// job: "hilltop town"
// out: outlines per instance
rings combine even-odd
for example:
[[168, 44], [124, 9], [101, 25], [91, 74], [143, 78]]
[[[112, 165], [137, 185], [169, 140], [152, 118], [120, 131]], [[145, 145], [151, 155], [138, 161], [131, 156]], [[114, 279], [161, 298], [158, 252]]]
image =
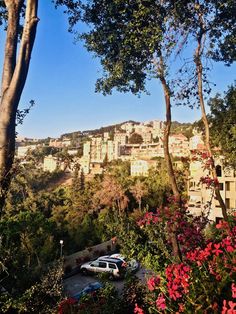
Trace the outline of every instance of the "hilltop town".
[[[63, 135], [59, 138], [38, 141], [37, 139], [22, 139], [17, 142], [17, 157], [24, 163], [31, 152], [43, 150], [41, 162], [37, 165], [45, 171], [53, 172], [60, 169], [65, 175], [67, 185], [71, 183], [71, 179], [76, 168], [88, 180], [95, 176], [103, 174], [108, 163], [117, 160], [124, 161], [128, 161], [130, 165], [130, 175], [135, 177], [142, 176], [148, 176], [150, 169], [155, 169], [158, 165], [158, 159], [164, 158], [163, 142], [164, 122], [159, 120], [152, 120], [154, 121], [142, 122], [130, 121], [99, 129], [82, 132], [76, 132]], [[184, 167], [183, 160], [188, 160], [188, 203], [189, 209], [196, 214], [200, 214], [206, 206], [207, 201], [211, 198], [209, 189], [199, 184], [200, 178], [209, 175], [208, 171], [203, 168], [201, 161], [192, 156], [206, 151], [205, 147], [201, 134], [190, 124], [184, 124], [181, 129], [181, 124], [175, 123], [175, 130], [182, 130], [182, 133], [176, 133], [172, 132], [169, 138], [169, 150], [174, 162], [175, 166], [180, 169]], [[216, 160], [221, 193], [228, 209], [234, 209], [236, 206], [236, 196], [233, 192], [236, 184], [236, 179], [232, 168], [223, 166], [223, 157], [219, 155], [218, 149], [215, 149], [219, 156]], [[215, 220], [222, 217], [219, 204], [217, 200], [213, 199], [211, 206], [210, 219]], [[188, 134], [188, 137], [183, 133]]]

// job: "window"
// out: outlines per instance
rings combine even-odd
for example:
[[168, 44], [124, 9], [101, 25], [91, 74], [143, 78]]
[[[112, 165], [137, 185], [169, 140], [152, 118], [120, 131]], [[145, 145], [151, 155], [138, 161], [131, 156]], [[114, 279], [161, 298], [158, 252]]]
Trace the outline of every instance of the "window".
[[227, 209], [231, 208], [230, 207], [230, 199], [228, 198], [226, 198], [225, 203]]
[[226, 184], [226, 191], [234, 191], [235, 187], [235, 183], [232, 181], [227, 181]]
[[218, 177], [221, 177], [222, 175], [222, 169], [220, 165], [217, 165], [216, 168], [216, 173]]
[[99, 267], [102, 268], [106, 268], [107, 265], [106, 262], [99, 262]]
[[114, 269], [116, 269], [116, 265], [114, 264], [109, 263], [109, 268]]
[[91, 263], [90, 266], [94, 267], [98, 267], [99, 265], [99, 263], [95, 261], [96, 262]]

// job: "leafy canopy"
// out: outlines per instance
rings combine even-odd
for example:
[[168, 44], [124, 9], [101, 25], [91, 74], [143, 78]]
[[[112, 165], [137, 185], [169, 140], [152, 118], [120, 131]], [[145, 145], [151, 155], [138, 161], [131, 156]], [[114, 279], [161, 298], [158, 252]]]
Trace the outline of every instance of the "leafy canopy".
[[82, 37], [88, 50], [95, 52], [96, 55], [101, 58], [101, 62], [104, 72], [103, 78], [98, 79], [96, 86], [96, 91], [103, 91], [105, 95], [110, 92], [115, 86], [118, 91], [125, 92], [130, 91], [135, 94], [145, 90], [145, 83], [148, 78], [148, 74], [153, 68], [153, 60], [155, 55], [159, 55], [160, 51], [160, 42], [163, 38], [163, 27], [162, 22], [165, 17], [165, 10], [158, 1], [153, 1], [149, 0], [143, 1], [137, 1], [129, 0], [130, 1], [117, 0], [113, 1], [105, 0], [93, 1], [84, 6], [84, 10], [83, 21], [93, 26], [89, 32], [83, 34]]
[[236, 104], [236, 85], [234, 84], [227, 90], [223, 98], [219, 95], [217, 95], [213, 98], [210, 99], [209, 104], [211, 112], [209, 116], [209, 120], [211, 124], [211, 132], [213, 143], [217, 146], [221, 147], [221, 149], [228, 162], [235, 166], [236, 166]]

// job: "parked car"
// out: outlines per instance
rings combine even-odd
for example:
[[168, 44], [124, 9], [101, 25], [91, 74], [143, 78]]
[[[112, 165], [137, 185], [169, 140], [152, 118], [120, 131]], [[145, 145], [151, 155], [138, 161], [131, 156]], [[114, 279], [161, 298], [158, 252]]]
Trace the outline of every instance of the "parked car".
[[126, 269], [124, 265], [123, 266], [123, 261], [119, 259], [108, 257], [101, 257], [95, 261], [91, 261], [82, 265], [80, 269], [83, 274], [96, 273], [102, 273], [106, 272], [111, 274], [111, 278], [122, 278]]
[[126, 257], [125, 258], [122, 254], [118, 253], [117, 253], [110, 255], [102, 256], [97, 259], [101, 260], [99, 259], [110, 258], [114, 258], [122, 260], [124, 264], [123, 266], [127, 267], [127, 271], [128, 270], [132, 272], [134, 272], [138, 270], [140, 266], [138, 262], [134, 259], [133, 259], [129, 261], [128, 261]]
[[91, 294], [95, 293], [95, 292], [103, 287], [103, 285], [99, 282], [92, 282], [94, 283], [89, 283], [84, 289], [72, 296], [72, 298], [77, 299], [75, 300], [80, 300], [80, 298], [87, 294]]

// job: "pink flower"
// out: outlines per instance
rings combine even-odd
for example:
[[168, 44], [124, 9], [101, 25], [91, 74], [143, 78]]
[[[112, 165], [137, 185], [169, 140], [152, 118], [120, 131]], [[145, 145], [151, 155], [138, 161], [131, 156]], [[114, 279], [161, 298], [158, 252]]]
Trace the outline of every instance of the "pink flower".
[[236, 298], [236, 286], [233, 282], [231, 286], [232, 292], [232, 297], [235, 298]]
[[228, 304], [229, 308], [228, 310], [227, 304], [227, 300], [223, 300], [223, 306], [221, 314], [236, 314], [236, 303], [232, 301], [228, 301]]
[[184, 305], [185, 304], [181, 303], [179, 305], [179, 313], [183, 313], [184, 311]]
[[219, 249], [221, 245], [220, 246], [220, 242], [219, 244], [214, 244], [214, 248], [216, 248], [212, 250], [212, 254], [213, 252], [216, 256], [220, 256], [218, 255], [224, 252], [223, 251]]
[[156, 287], [160, 284], [160, 280], [161, 280], [159, 276], [155, 276], [157, 277], [151, 277], [147, 282], [148, 289], [151, 291], [155, 290]]
[[223, 301], [223, 306], [221, 314], [226, 314], [227, 312], [227, 305], [226, 307], [227, 303], [226, 302], [228, 301], [224, 300]]
[[228, 301], [228, 304], [230, 308], [228, 311], [229, 314], [236, 314], [236, 308], [235, 310], [236, 306], [236, 303], [232, 301]]
[[166, 301], [164, 295], [161, 293], [158, 297], [156, 301], [156, 307], [161, 310], [165, 310], [166, 308]]
[[235, 249], [232, 242], [232, 238], [229, 236], [228, 236], [222, 240], [222, 246], [227, 249], [225, 250], [230, 253], [233, 252], [234, 252]]
[[137, 314], [145, 314], [143, 310], [136, 304], [138, 303], [135, 304], [134, 313]]

